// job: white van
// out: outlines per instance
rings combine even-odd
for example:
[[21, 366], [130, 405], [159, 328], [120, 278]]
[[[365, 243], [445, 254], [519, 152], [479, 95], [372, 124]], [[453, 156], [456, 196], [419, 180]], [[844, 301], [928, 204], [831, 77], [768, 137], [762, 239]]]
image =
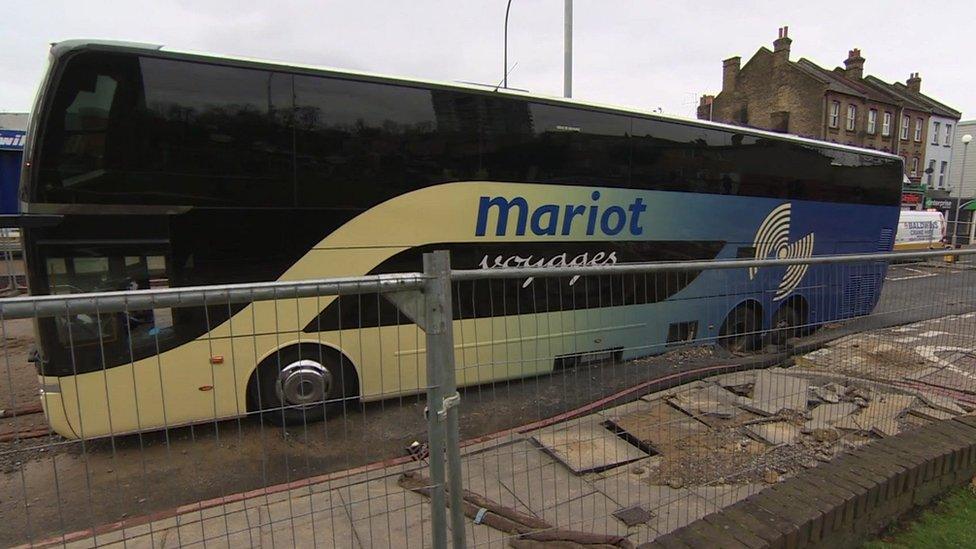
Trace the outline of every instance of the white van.
[[946, 221], [944, 215], [937, 211], [926, 211], [902, 210], [900, 216], [894, 244], [894, 250], [943, 249], [947, 247], [946, 238]]

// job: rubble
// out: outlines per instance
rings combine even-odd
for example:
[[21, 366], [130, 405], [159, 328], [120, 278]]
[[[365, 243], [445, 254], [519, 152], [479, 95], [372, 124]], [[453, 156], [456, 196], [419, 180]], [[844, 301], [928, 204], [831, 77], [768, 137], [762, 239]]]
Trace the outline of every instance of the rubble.
[[776, 422], [753, 425], [745, 428], [747, 431], [759, 439], [773, 445], [790, 444], [795, 443], [800, 435], [800, 428], [788, 422], [782, 421]]

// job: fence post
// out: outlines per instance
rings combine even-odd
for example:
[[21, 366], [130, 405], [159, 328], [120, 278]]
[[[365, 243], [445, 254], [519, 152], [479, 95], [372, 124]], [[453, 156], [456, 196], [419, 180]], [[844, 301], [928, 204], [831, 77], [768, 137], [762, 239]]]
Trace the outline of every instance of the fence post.
[[428, 383], [427, 399], [430, 460], [432, 529], [434, 548], [446, 547], [445, 453], [449, 467], [447, 495], [450, 499], [450, 510], [453, 545], [455, 549], [463, 549], [465, 545], [465, 523], [463, 514], [459, 439], [458, 406], [460, 399], [456, 389], [450, 256], [448, 251], [441, 250], [424, 254], [425, 296], [427, 369]]

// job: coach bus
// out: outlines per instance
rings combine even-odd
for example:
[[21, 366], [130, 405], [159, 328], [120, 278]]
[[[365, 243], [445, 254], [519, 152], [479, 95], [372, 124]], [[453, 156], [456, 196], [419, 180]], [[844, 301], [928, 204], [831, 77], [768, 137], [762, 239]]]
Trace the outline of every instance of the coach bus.
[[[449, 249], [454, 269], [485, 269], [531, 265], [590, 265], [663, 260], [795, 257], [890, 250], [899, 214], [902, 163], [893, 155], [768, 132], [518, 92], [176, 51], [155, 45], [91, 41], [56, 43], [33, 111], [20, 189], [23, 213], [55, 220], [23, 229], [30, 292], [35, 295], [274, 281], [419, 271], [424, 251]], [[379, 399], [423, 391], [425, 381], [423, 334], [384, 297], [366, 295], [38, 319], [36, 360], [45, 412], [54, 431], [73, 439], [134, 432], [271, 411], [283, 423], [325, 418], [330, 401]], [[459, 385], [474, 385], [546, 373], [567, 358], [605, 352], [627, 359], [662, 351], [672, 344], [719, 341], [735, 349], [753, 346], [759, 332], [867, 314], [877, 301], [884, 270], [801, 267], [691, 272], [629, 279], [509, 281], [458, 286], [455, 307]]]

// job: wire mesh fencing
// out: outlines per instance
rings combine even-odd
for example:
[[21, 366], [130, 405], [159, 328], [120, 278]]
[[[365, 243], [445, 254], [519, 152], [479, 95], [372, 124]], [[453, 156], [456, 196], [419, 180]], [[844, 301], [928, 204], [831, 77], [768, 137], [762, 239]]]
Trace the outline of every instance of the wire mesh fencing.
[[[3, 467], [0, 544], [103, 546], [118, 543], [146, 546], [395, 546], [396, 532], [409, 521], [430, 532], [430, 503], [424, 498], [405, 499], [391, 474], [417, 470], [443, 483], [443, 470], [428, 472], [429, 463], [443, 456], [443, 440], [434, 460], [429, 459], [425, 402], [429, 389], [424, 332], [403, 311], [435, 320], [444, 307], [426, 303], [424, 289], [430, 278], [420, 273], [311, 281], [168, 289], [169, 281], [156, 279], [151, 265], [132, 261], [118, 286], [156, 289], [11, 298], [0, 301], [4, 341], [2, 391], [4, 426], [0, 439], [0, 463]], [[77, 274], [86, 272], [85, 265], [77, 261], [68, 269]]]
[[499, 268], [452, 271], [445, 252], [426, 255], [424, 272], [312, 281], [170, 289], [148, 263], [135, 261], [125, 270], [144, 290], [0, 299], [5, 366], [0, 381], [4, 428], [0, 435], [2, 484], [0, 543], [37, 545], [447, 547], [576, 542], [626, 547], [648, 541], [859, 445], [972, 410], [976, 403], [976, 250], [798, 259], [615, 264], [610, 257], [541, 257], [483, 262]]

